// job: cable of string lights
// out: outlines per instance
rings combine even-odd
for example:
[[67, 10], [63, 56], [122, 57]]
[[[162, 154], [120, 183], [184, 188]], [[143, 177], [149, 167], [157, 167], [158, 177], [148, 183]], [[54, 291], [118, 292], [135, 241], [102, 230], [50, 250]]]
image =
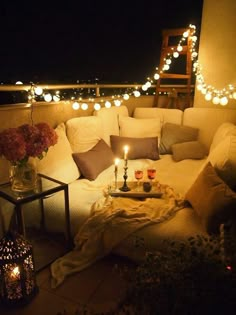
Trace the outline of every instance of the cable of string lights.
[[[163, 61], [161, 70], [156, 66], [153, 76], [148, 77], [146, 82], [141, 87], [142, 91], [148, 91], [154, 82], [160, 79], [160, 74], [170, 69], [172, 64], [173, 59], [177, 59], [179, 56], [187, 39], [190, 37], [190, 47], [191, 57], [193, 64], [193, 71], [196, 76], [196, 88], [203, 94], [206, 101], [211, 101], [215, 105], [219, 104], [224, 106], [228, 104], [229, 99], [236, 99], [236, 94], [235, 87], [231, 84], [229, 84], [225, 87], [221, 89], [217, 89], [213, 86], [206, 83], [202, 71], [202, 67], [197, 59], [198, 54], [196, 50], [197, 37], [196, 34], [196, 26], [191, 23], [184, 33], [176, 46], [176, 49], [172, 48], [172, 52], [167, 54]], [[107, 96], [105, 100], [101, 99], [98, 101], [93, 98], [90, 98], [85, 101], [81, 96], [76, 101], [75, 97], [71, 100], [73, 109], [77, 110], [80, 108], [83, 110], [87, 110], [89, 106], [87, 102], [94, 103], [94, 110], [100, 110], [102, 103], [106, 108], [110, 108], [114, 103], [114, 106], [119, 106], [131, 96], [138, 97], [142, 95], [140, 91], [137, 87], [136, 89], [122, 95], [114, 95], [109, 98]], [[52, 96], [49, 92], [45, 92], [39, 87], [32, 84], [30, 89], [28, 92], [28, 98], [30, 103], [34, 102], [37, 95], [43, 95], [44, 101], [49, 102], [53, 101], [57, 102], [61, 100], [60, 91], [57, 91], [55, 95]]]

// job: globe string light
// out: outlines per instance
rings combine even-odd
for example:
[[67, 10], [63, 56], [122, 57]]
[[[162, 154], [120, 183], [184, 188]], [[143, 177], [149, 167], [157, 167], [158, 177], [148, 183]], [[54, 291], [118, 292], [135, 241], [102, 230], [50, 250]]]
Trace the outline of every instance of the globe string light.
[[[198, 54], [196, 50], [197, 39], [196, 32], [196, 26], [191, 23], [182, 36], [175, 48], [171, 48], [171, 53], [168, 53], [162, 62], [163, 66], [159, 69], [159, 67], [155, 67], [155, 72], [152, 77], [147, 77], [146, 81], [140, 89], [148, 95], [148, 90], [155, 81], [159, 80], [162, 73], [169, 71], [173, 63], [173, 61], [179, 57], [188, 38], [189, 38], [191, 58], [193, 65], [193, 71], [196, 77], [196, 89], [204, 95], [206, 101], [211, 101], [215, 105], [219, 104], [223, 106], [228, 104], [229, 99], [236, 99], [236, 91], [234, 86], [230, 84], [220, 90], [211, 85], [206, 83], [202, 71], [202, 67], [197, 59]], [[72, 107], [75, 110], [81, 109], [86, 111], [89, 107], [88, 103], [94, 103], [94, 110], [99, 110], [103, 107], [109, 108], [112, 106], [121, 106], [123, 102], [128, 100], [131, 96], [140, 97], [141, 93], [137, 87], [133, 90], [127, 91], [122, 95], [113, 95], [109, 98], [104, 96], [105, 100], [102, 97], [98, 100], [94, 98], [84, 99], [81, 97], [77, 98], [77, 95], [71, 97]], [[52, 101], [57, 102], [63, 98], [58, 90], [53, 96], [48, 92], [42, 92], [44, 91], [33, 84], [28, 92], [28, 98], [31, 103], [35, 101], [35, 94], [40, 95], [47, 103]]]

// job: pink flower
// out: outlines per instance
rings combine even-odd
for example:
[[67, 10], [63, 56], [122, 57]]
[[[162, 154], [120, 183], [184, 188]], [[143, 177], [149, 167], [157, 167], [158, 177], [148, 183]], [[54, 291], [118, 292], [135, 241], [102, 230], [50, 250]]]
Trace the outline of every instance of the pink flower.
[[0, 155], [4, 156], [8, 160], [13, 164], [22, 163], [23, 161], [27, 161], [29, 157], [37, 157], [40, 159], [42, 159], [44, 155], [48, 150], [49, 147], [54, 145], [57, 143], [58, 137], [54, 129], [45, 123], [39, 123], [35, 125], [24, 124], [16, 128], [10, 128], [1, 132], [0, 135]]

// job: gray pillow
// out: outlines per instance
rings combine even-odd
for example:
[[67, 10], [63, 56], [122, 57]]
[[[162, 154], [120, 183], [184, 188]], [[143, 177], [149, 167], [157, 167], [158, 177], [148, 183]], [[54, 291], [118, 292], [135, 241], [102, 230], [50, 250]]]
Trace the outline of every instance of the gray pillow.
[[202, 159], [206, 156], [206, 152], [205, 148], [200, 142], [196, 141], [190, 141], [186, 142], [173, 144], [171, 148], [172, 150], [173, 156], [172, 156], [175, 161], [180, 161], [186, 159]]
[[169, 154], [173, 153], [171, 148], [173, 144], [185, 142], [190, 141], [196, 141], [198, 138], [198, 134], [199, 130], [196, 128], [191, 127], [187, 126], [184, 126], [172, 123], [165, 123], [162, 128], [161, 133], [161, 140], [159, 148], [159, 153], [162, 154]]
[[120, 158], [123, 158], [124, 154], [124, 149], [123, 149], [125, 145], [128, 145], [129, 147], [128, 159], [132, 160], [135, 159], [147, 159], [158, 160], [159, 158], [158, 141], [158, 137], [146, 137], [142, 138], [124, 137], [113, 135], [110, 136], [111, 147], [114, 154], [116, 156]]
[[114, 155], [111, 149], [104, 140], [101, 139], [93, 148], [86, 152], [78, 153], [73, 153], [72, 155], [77, 166], [84, 177], [89, 180], [95, 180], [98, 175], [104, 170], [110, 166], [114, 163]]

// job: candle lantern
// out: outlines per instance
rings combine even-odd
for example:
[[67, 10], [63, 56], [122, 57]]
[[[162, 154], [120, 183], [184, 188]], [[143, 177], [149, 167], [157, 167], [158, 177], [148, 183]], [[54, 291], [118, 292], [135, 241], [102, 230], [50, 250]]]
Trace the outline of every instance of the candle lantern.
[[36, 284], [35, 270], [32, 249], [32, 245], [27, 241], [20, 235], [16, 233], [12, 232], [8, 232], [0, 241], [0, 301], [2, 304], [13, 305], [18, 305], [25, 304], [31, 300], [39, 290]]

